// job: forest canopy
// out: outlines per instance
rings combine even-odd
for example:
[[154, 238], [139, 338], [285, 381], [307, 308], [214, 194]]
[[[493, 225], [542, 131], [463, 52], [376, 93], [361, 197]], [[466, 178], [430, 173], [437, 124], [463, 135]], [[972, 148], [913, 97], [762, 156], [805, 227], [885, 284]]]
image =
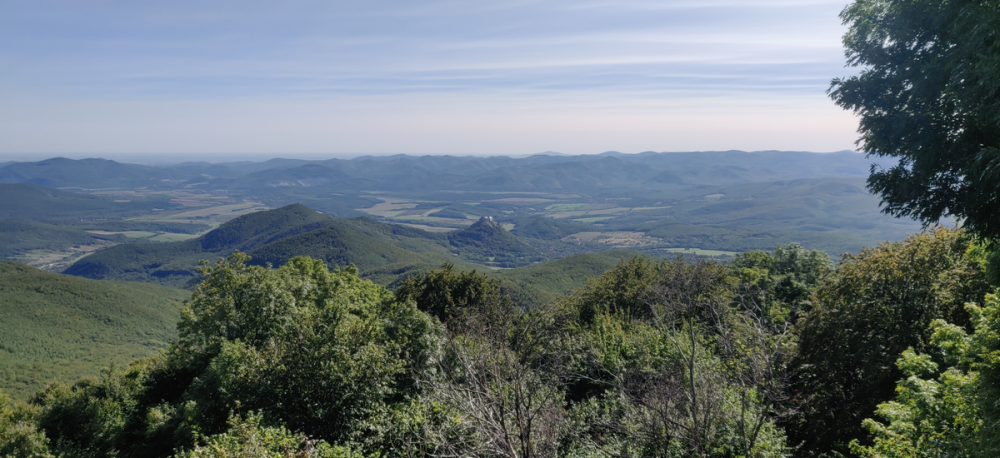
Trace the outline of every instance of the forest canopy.
[[[203, 280], [183, 308], [178, 340], [159, 355], [106, 369], [101, 378], [48, 386], [25, 403], [2, 399], [0, 431], [5, 453], [12, 456], [291, 456], [746, 456], [751, 457], [863, 455], [876, 457], [902, 439], [915, 450], [940, 450], [939, 442], [908, 434], [919, 417], [920, 427], [989, 456], [997, 413], [988, 406], [994, 374], [990, 354], [996, 346], [996, 299], [986, 299], [984, 249], [962, 230], [940, 229], [874, 248], [832, 264], [825, 254], [793, 245], [742, 254], [728, 264], [705, 260], [626, 258], [570, 295], [540, 303], [498, 278], [448, 265], [409, 278], [394, 292], [360, 278], [355, 267], [329, 270], [323, 262], [299, 256], [280, 268], [255, 265], [241, 252], [201, 269]], [[943, 403], [953, 410], [928, 410], [925, 401]], [[959, 432], [946, 427], [955, 418], [965, 419]]]

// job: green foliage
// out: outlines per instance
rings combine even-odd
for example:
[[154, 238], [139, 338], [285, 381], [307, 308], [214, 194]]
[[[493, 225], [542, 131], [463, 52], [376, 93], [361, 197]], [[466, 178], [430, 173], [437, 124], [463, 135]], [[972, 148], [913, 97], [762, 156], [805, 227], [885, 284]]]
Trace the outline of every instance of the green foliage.
[[328, 227], [284, 238], [250, 251], [253, 263], [262, 265], [268, 263], [279, 266], [296, 256], [307, 256], [322, 260], [331, 266], [345, 266], [353, 264], [366, 271], [381, 267], [423, 263], [428, 264], [437, 260], [448, 259], [443, 249], [435, 253], [420, 253], [396, 246], [389, 240], [373, 237], [345, 227]]
[[[774, 423], [780, 409], [772, 395], [784, 391], [780, 379], [769, 381], [751, 376], [750, 368], [763, 362], [761, 356], [777, 350], [774, 346], [756, 349], [735, 317], [757, 313], [752, 309], [732, 308], [730, 303], [739, 290], [727, 266], [702, 261], [690, 265], [680, 260], [648, 268], [656, 272], [648, 275], [642, 301], [649, 312], [640, 316], [621, 308], [599, 307], [590, 322], [583, 322], [582, 353], [590, 356], [575, 359], [574, 369], [582, 383], [573, 383], [568, 396], [577, 401], [573, 408], [573, 430], [585, 439], [572, 445], [575, 450], [585, 450], [584, 443], [617, 456], [784, 456], [787, 452], [783, 431]], [[782, 372], [780, 358], [763, 363], [769, 372]], [[753, 331], [768, 334], [779, 347], [782, 336], [759, 326]], [[768, 320], [758, 315], [754, 320]], [[604, 274], [611, 278], [614, 270]]]
[[616, 266], [596, 278], [588, 280], [586, 285], [567, 299], [567, 306], [577, 312], [582, 323], [591, 323], [601, 313], [640, 319], [652, 317], [649, 302], [650, 290], [661, 275], [661, 270], [665, 268], [665, 263], [658, 264], [644, 257], [635, 256], [627, 259], [622, 258]]
[[180, 315], [181, 302], [188, 293], [155, 285], [98, 281], [47, 272], [12, 262], [0, 262], [0, 388], [13, 394], [18, 399], [25, 399], [48, 382], [56, 380], [69, 382], [81, 377], [98, 375], [101, 369], [112, 363], [125, 364], [135, 359], [149, 356], [163, 350], [177, 336], [175, 325]]
[[906, 456], [960, 456], [981, 457], [996, 456], [1000, 449], [1000, 411], [996, 403], [1000, 346], [1000, 298], [995, 293], [986, 295], [984, 305], [980, 307], [972, 303], [966, 305], [972, 317], [974, 332], [969, 335], [962, 327], [937, 319], [930, 326], [934, 352], [942, 356], [940, 365], [930, 356], [907, 349], [896, 363], [907, 377], [898, 383], [894, 400], [879, 405], [876, 414], [885, 419], [887, 424], [866, 418], [864, 426], [875, 437], [872, 445], [866, 446], [856, 441], [851, 444], [852, 451], [862, 456], [872, 458]]
[[460, 255], [470, 260], [498, 267], [515, 267], [543, 260], [540, 252], [508, 232], [498, 223], [491, 221], [479, 221], [468, 228], [450, 233], [448, 237], [451, 246], [458, 251]]
[[37, 411], [22, 403], [13, 403], [8, 395], [0, 391], [0, 457], [9, 458], [52, 458], [48, 450], [48, 441], [43, 432], [38, 431], [35, 422]]
[[204, 445], [199, 445], [190, 450], [177, 453], [174, 458], [241, 458], [245, 457], [274, 458], [296, 458], [300, 457], [317, 458], [349, 458], [361, 456], [344, 447], [333, 447], [324, 441], [310, 439], [306, 436], [292, 433], [283, 427], [267, 427], [261, 425], [262, 414], [251, 412], [246, 419], [233, 416], [229, 421], [229, 429], [225, 432], [209, 437]]
[[576, 233], [588, 231], [592, 231], [595, 227], [588, 225], [574, 222], [564, 221], [542, 216], [526, 217], [515, 219], [515, 226], [512, 233], [518, 236], [523, 237], [550, 240], [560, 239], [569, 235]]
[[796, 244], [777, 246], [772, 254], [756, 250], [737, 255], [731, 264], [743, 281], [750, 283], [772, 296], [772, 300], [784, 305], [792, 323], [800, 313], [807, 313], [812, 307], [811, 294], [813, 290], [825, 276], [833, 271], [832, 262], [827, 254], [818, 250], [807, 250]]
[[903, 372], [892, 364], [907, 347], [919, 353], [929, 353], [931, 333], [926, 331], [933, 320], [940, 318], [968, 329], [970, 322], [963, 304], [978, 300], [987, 292], [981, 252], [964, 231], [940, 229], [915, 235], [900, 243], [887, 243], [844, 258], [833, 274], [827, 276], [818, 287], [813, 308], [799, 327], [799, 397], [806, 400], [799, 417], [788, 424], [792, 443], [804, 443], [804, 451], [817, 454], [832, 451], [846, 453], [848, 441], [865, 437], [860, 423], [881, 402], [892, 397], [897, 380], [903, 377]]
[[863, 68], [858, 76], [833, 80], [830, 93], [838, 105], [860, 115], [861, 149], [870, 155], [899, 158], [899, 163], [887, 169], [873, 169], [868, 188], [882, 197], [886, 213], [932, 222], [948, 214], [957, 215], [971, 231], [990, 238], [1000, 237], [1000, 203], [997, 192], [1000, 139], [997, 126], [1000, 119], [1000, 93], [996, 78], [1000, 65], [1000, 43], [994, 31], [1000, 28], [1000, 5], [995, 1], [857, 0], [842, 12], [841, 17], [850, 28], [844, 38], [849, 65]]
[[475, 310], [501, 300], [502, 294], [500, 282], [474, 270], [470, 271], [456, 272], [453, 265], [447, 263], [425, 274], [407, 278], [397, 289], [395, 293], [399, 302], [414, 301], [420, 310], [433, 316], [446, 323], [471, 310]]
[[497, 279], [517, 285], [537, 303], [542, 304], [570, 294], [586, 285], [588, 278], [597, 277], [612, 268], [623, 259], [638, 256], [636, 252], [621, 250], [611, 250], [595, 253], [579, 254], [551, 261], [542, 262], [512, 269], [506, 269], [494, 272]]
[[[376, 432], [385, 429], [379, 425], [393, 405], [419, 393], [413, 376], [425, 370], [436, 332], [433, 322], [411, 303], [397, 303], [389, 291], [357, 277], [354, 267], [329, 272], [322, 261], [296, 257], [277, 270], [247, 265], [248, 256], [238, 253], [203, 269], [204, 280], [185, 307], [179, 326], [180, 340], [163, 356], [137, 362], [122, 370], [110, 369], [100, 381], [81, 381], [72, 387], [52, 386], [34, 401], [45, 409], [40, 423], [61, 453], [77, 456], [103, 456], [115, 449], [131, 456], [167, 456], [175, 448], [207, 445], [199, 439], [225, 432], [227, 419], [244, 410], [259, 411], [265, 424], [277, 424], [332, 443], [352, 442], [362, 447], [375, 447], [382, 439]], [[221, 437], [227, 444], [237, 439]]]
[[248, 250], [281, 236], [302, 232], [312, 229], [331, 219], [302, 205], [295, 204], [270, 211], [252, 213], [239, 217], [227, 222], [216, 229], [206, 234], [200, 240], [201, 249], [205, 251], [221, 251], [227, 248], [234, 249]]

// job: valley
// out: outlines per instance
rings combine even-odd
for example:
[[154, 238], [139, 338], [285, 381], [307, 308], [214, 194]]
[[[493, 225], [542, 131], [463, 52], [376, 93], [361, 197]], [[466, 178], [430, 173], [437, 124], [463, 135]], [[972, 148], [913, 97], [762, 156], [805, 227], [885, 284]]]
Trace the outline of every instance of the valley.
[[[898, 240], [920, 229], [919, 224], [880, 215], [877, 200], [864, 190], [865, 158], [853, 153], [818, 154], [725, 152], [702, 155], [677, 153], [575, 157], [534, 156], [529, 158], [400, 156], [321, 161], [273, 160], [262, 163], [196, 164], [151, 167], [92, 159], [78, 161], [62, 159], [4, 165], [0, 170], [0, 257], [54, 273], [6, 263], [5, 280], [44, 289], [51, 282], [97, 291], [107, 287], [124, 293], [113, 303], [132, 308], [146, 283], [165, 299], [150, 302], [171, 321], [179, 303], [201, 280], [199, 265], [241, 252], [250, 256], [250, 264], [280, 266], [297, 256], [311, 256], [332, 268], [357, 267], [360, 277], [394, 289], [407, 279], [447, 264], [461, 271], [482, 271], [537, 304], [553, 301], [580, 288], [624, 259], [640, 256], [646, 259], [705, 258], [727, 261], [748, 250], [770, 250], [793, 242], [837, 257], [886, 240]], [[0, 380], [0, 388], [21, 397], [49, 378], [74, 379], [109, 361], [124, 361], [158, 345], [135, 341], [97, 351], [85, 366], [75, 363], [57, 371], [50, 366], [62, 358], [29, 360], [12, 353], [20, 378]], [[62, 307], [75, 302], [60, 293], [22, 306]], [[166, 329], [156, 342], [168, 341], [173, 334]], [[146, 330], [152, 322], [135, 325]]]
[[[35, 163], [12, 163], [0, 168], [0, 185], [6, 198], [0, 207], [0, 256], [59, 273], [92, 252], [121, 244], [160, 244], [192, 240], [240, 216], [297, 203], [333, 217], [348, 218], [364, 216], [441, 235], [466, 228], [487, 215], [550, 260], [574, 254], [626, 248], [658, 257], [682, 249], [687, 255], [721, 257], [752, 249], [770, 249], [780, 244], [794, 243], [828, 252], [834, 258], [886, 240], [897, 240], [919, 229], [916, 223], [880, 215], [877, 201], [863, 186], [870, 162], [857, 153], [721, 152], [715, 153], [647, 153], [627, 155], [499, 157], [395, 156], [313, 161], [278, 159], [260, 163], [191, 163], [152, 167], [95, 159], [78, 161], [57, 158]], [[488, 267], [498, 267], [488, 256], [465, 260]]]

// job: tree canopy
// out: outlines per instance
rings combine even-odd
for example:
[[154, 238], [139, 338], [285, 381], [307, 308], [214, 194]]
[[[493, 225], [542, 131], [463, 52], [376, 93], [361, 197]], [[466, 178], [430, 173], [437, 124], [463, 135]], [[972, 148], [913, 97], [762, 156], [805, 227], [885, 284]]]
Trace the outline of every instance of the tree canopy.
[[973, 232], [991, 238], [1000, 237], [1000, 151], [1000, 34], [1000, 3], [996, 0], [857, 0], [840, 15], [849, 30], [843, 39], [849, 66], [862, 67], [859, 75], [833, 80], [829, 93], [837, 104], [860, 115], [859, 147], [870, 155], [898, 159], [897, 163], [887, 168], [874, 167], [868, 181], [869, 189], [881, 196], [886, 214], [913, 217], [928, 224], [950, 214], [962, 218]]

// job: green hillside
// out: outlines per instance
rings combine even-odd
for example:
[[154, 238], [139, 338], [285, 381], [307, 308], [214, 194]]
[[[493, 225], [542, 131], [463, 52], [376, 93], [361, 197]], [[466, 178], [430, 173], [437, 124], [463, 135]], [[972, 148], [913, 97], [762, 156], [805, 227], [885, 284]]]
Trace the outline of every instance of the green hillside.
[[189, 296], [188, 292], [155, 285], [120, 282], [98, 281], [47, 272], [13, 262], [0, 262], [0, 389], [18, 398], [25, 398], [52, 380], [70, 382], [82, 376], [96, 376], [111, 363], [123, 365], [161, 351], [176, 335], [176, 326], [182, 301]]
[[521, 217], [515, 220], [515, 227], [511, 232], [518, 236], [537, 239], [550, 240], [560, 239], [569, 235], [576, 233], [594, 230], [594, 226], [590, 225], [540, 216]]
[[9, 220], [0, 220], [0, 258], [11, 258], [24, 255], [33, 250], [60, 250], [71, 246], [97, 243], [103, 240], [110, 240], [120, 242], [124, 240], [124, 236], [118, 235], [97, 235], [74, 227], [49, 224], [33, 221]]
[[248, 251], [274, 240], [321, 227], [328, 222], [331, 218], [313, 211], [301, 205], [291, 205], [279, 209], [249, 214], [234, 219], [198, 238], [180, 242], [157, 244], [118, 245], [85, 257], [68, 268], [64, 273], [95, 279], [109, 279], [151, 282], [180, 287], [185, 285], [196, 277], [196, 268], [202, 259], [213, 260], [227, 255], [237, 250]]
[[601, 252], [575, 255], [553, 261], [543, 262], [519, 268], [498, 271], [494, 275], [500, 279], [517, 285], [533, 296], [536, 302], [544, 303], [561, 296], [567, 295], [585, 285], [587, 278], [596, 277], [615, 266], [621, 259], [636, 256], [644, 256], [640, 253], [624, 250], [612, 250]]
[[418, 253], [395, 245], [392, 240], [384, 240], [344, 227], [328, 227], [288, 237], [263, 246], [248, 253], [253, 258], [252, 262], [256, 264], [270, 263], [275, 266], [282, 265], [294, 256], [307, 256], [325, 261], [329, 267], [355, 264], [363, 274], [367, 271], [386, 266], [422, 264], [435, 265], [452, 260], [443, 247], [423, 253]]
[[477, 222], [467, 228], [450, 233], [448, 237], [451, 245], [463, 258], [496, 267], [516, 267], [544, 260], [540, 252], [504, 229], [502, 225], [484, 217]]
[[330, 266], [355, 264], [364, 272], [377, 271], [377, 281], [386, 284], [396, 281], [396, 276], [386, 274], [393, 271], [408, 272], [427, 269], [445, 262], [454, 262], [454, 257], [448, 253], [446, 236], [404, 226], [382, 223], [369, 218], [341, 219], [321, 214], [298, 203], [273, 210], [254, 213], [236, 218], [198, 238], [175, 243], [118, 245], [85, 257], [68, 268], [64, 273], [89, 278], [152, 282], [178, 287], [187, 286], [197, 278], [196, 269], [202, 259], [211, 261], [228, 255], [238, 250], [250, 254], [254, 263], [281, 265], [294, 256], [306, 255], [326, 261]]

